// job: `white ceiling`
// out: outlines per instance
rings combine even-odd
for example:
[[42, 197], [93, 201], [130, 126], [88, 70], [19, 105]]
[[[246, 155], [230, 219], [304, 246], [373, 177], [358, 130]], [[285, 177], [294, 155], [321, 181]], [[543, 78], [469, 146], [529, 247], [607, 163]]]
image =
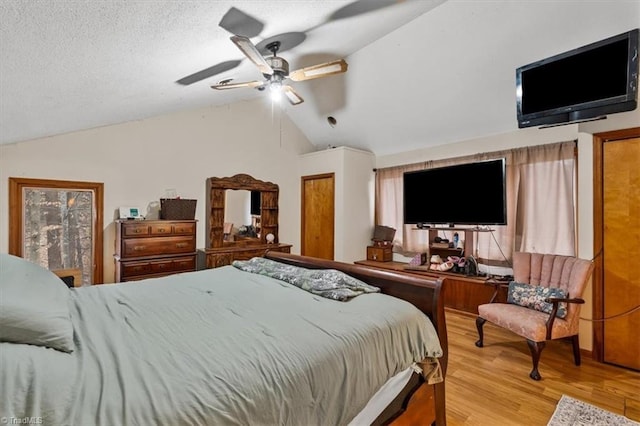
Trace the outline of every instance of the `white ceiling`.
[[[516, 67], [640, 26], [640, 1], [560, 1], [504, 0], [483, 1], [433, 0], [362, 0], [198, 1], [176, 0], [0, 0], [0, 143], [10, 143], [196, 108], [262, 97], [268, 102], [266, 94], [250, 88], [214, 92], [208, 86], [228, 77], [238, 81], [260, 79], [260, 73], [245, 59], [238, 67], [189, 86], [176, 85], [176, 80], [221, 62], [244, 58], [229, 39], [230, 33], [217, 25], [226, 12], [233, 6], [266, 24], [254, 43], [281, 33], [296, 31], [306, 33], [306, 41], [280, 55], [289, 61], [292, 69], [343, 57], [350, 63], [347, 74], [291, 84], [306, 101], [298, 106], [281, 106], [315, 146], [346, 145], [369, 150], [379, 155], [437, 145], [516, 130], [514, 77]], [[355, 17], [336, 20], [330, 16], [345, 6], [362, 3], [387, 6]], [[326, 117], [333, 116], [338, 124], [330, 126]]]

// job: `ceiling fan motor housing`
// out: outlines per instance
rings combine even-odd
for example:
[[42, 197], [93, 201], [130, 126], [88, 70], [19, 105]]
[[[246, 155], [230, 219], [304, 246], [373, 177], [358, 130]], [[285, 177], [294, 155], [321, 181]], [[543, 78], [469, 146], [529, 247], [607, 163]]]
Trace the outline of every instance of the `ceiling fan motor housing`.
[[280, 57], [276, 56], [265, 57], [266, 62], [269, 64], [274, 71], [274, 74], [280, 75], [284, 77], [288, 76], [289, 72], [289, 66], [288, 62], [284, 59]]

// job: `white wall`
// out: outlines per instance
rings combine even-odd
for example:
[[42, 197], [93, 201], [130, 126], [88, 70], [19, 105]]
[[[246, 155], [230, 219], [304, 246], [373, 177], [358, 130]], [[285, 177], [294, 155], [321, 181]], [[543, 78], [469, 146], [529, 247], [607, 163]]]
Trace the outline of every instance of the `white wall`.
[[261, 100], [200, 109], [46, 138], [0, 146], [0, 252], [8, 252], [8, 177], [17, 177], [104, 182], [104, 282], [114, 282], [114, 264], [113, 259], [115, 235], [114, 221], [118, 206], [145, 206], [165, 196], [165, 189], [175, 188], [179, 197], [198, 199], [196, 217], [199, 221], [197, 231], [197, 248], [203, 248], [205, 240], [205, 178], [229, 176], [239, 173], [247, 173], [258, 179], [274, 182], [280, 186], [280, 241], [294, 243], [293, 252], [299, 252], [300, 218], [299, 211], [300, 195], [298, 169], [291, 164], [297, 164], [299, 155], [315, 149], [286, 115], [272, 110], [270, 105]]
[[352, 262], [366, 258], [366, 246], [371, 245], [371, 240], [373, 233], [375, 197], [374, 191], [375, 185], [375, 175], [373, 171], [375, 160], [374, 155], [368, 152], [348, 148], [345, 152], [343, 192], [344, 202], [343, 218], [346, 228], [342, 243], [344, 251], [343, 261]]
[[[593, 134], [603, 132], [640, 126], [640, 108], [634, 111], [610, 115], [608, 119], [543, 129], [529, 128], [499, 135], [485, 137], [426, 149], [376, 157], [376, 167], [380, 168], [431, 160], [454, 157], [513, 148], [573, 140], [578, 140], [578, 184], [577, 193], [578, 257], [592, 259], [594, 255], [593, 248]], [[580, 325], [580, 347], [592, 351], [593, 343], [592, 323], [584, 319]], [[581, 316], [588, 319], [592, 318], [592, 287], [590, 283], [583, 296], [586, 302], [581, 311]], [[555, 220], [551, 211], [550, 212], [549, 221]]]
[[306, 154], [300, 156], [300, 176], [306, 176], [327, 173], [335, 173], [335, 224], [334, 259], [340, 261], [351, 262], [366, 258], [366, 246], [370, 245], [373, 228], [374, 194], [373, 195], [374, 182], [373, 165], [375, 160], [372, 153], [347, 147], [340, 147]]

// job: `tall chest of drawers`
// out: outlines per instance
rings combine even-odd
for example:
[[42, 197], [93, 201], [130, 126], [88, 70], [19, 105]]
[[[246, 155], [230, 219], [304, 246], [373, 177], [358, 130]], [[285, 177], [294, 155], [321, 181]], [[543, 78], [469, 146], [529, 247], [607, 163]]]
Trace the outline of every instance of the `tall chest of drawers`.
[[180, 272], [196, 271], [196, 220], [145, 220], [137, 221], [117, 220], [116, 224], [115, 271], [116, 282], [136, 280], [147, 278], [164, 276]]

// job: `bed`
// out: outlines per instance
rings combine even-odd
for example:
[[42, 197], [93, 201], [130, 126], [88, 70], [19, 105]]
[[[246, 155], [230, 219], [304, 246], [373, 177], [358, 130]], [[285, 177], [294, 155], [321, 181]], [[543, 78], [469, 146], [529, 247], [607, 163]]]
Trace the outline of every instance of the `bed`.
[[[230, 266], [128, 283], [70, 289], [51, 280], [55, 275], [26, 261], [7, 255], [0, 255], [0, 417], [32, 420], [46, 425], [69, 424], [73, 425], [286, 424], [389, 424], [408, 407], [410, 397], [419, 387], [428, 401], [417, 408], [422, 424], [445, 424], [444, 385], [447, 345], [440, 283], [359, 266], [280, 253], [266, 253], [266, 260], [312, 270], [333, 269], [380, 289], [383, 294], [376, 292], [359, 295], [345, 302], [327, 298], [271, 277]], [[397, 390], [378, 398], [383, 390], [395, 386]], [[384, 402], [384, 407], [371, 405], [377, 399]]]

